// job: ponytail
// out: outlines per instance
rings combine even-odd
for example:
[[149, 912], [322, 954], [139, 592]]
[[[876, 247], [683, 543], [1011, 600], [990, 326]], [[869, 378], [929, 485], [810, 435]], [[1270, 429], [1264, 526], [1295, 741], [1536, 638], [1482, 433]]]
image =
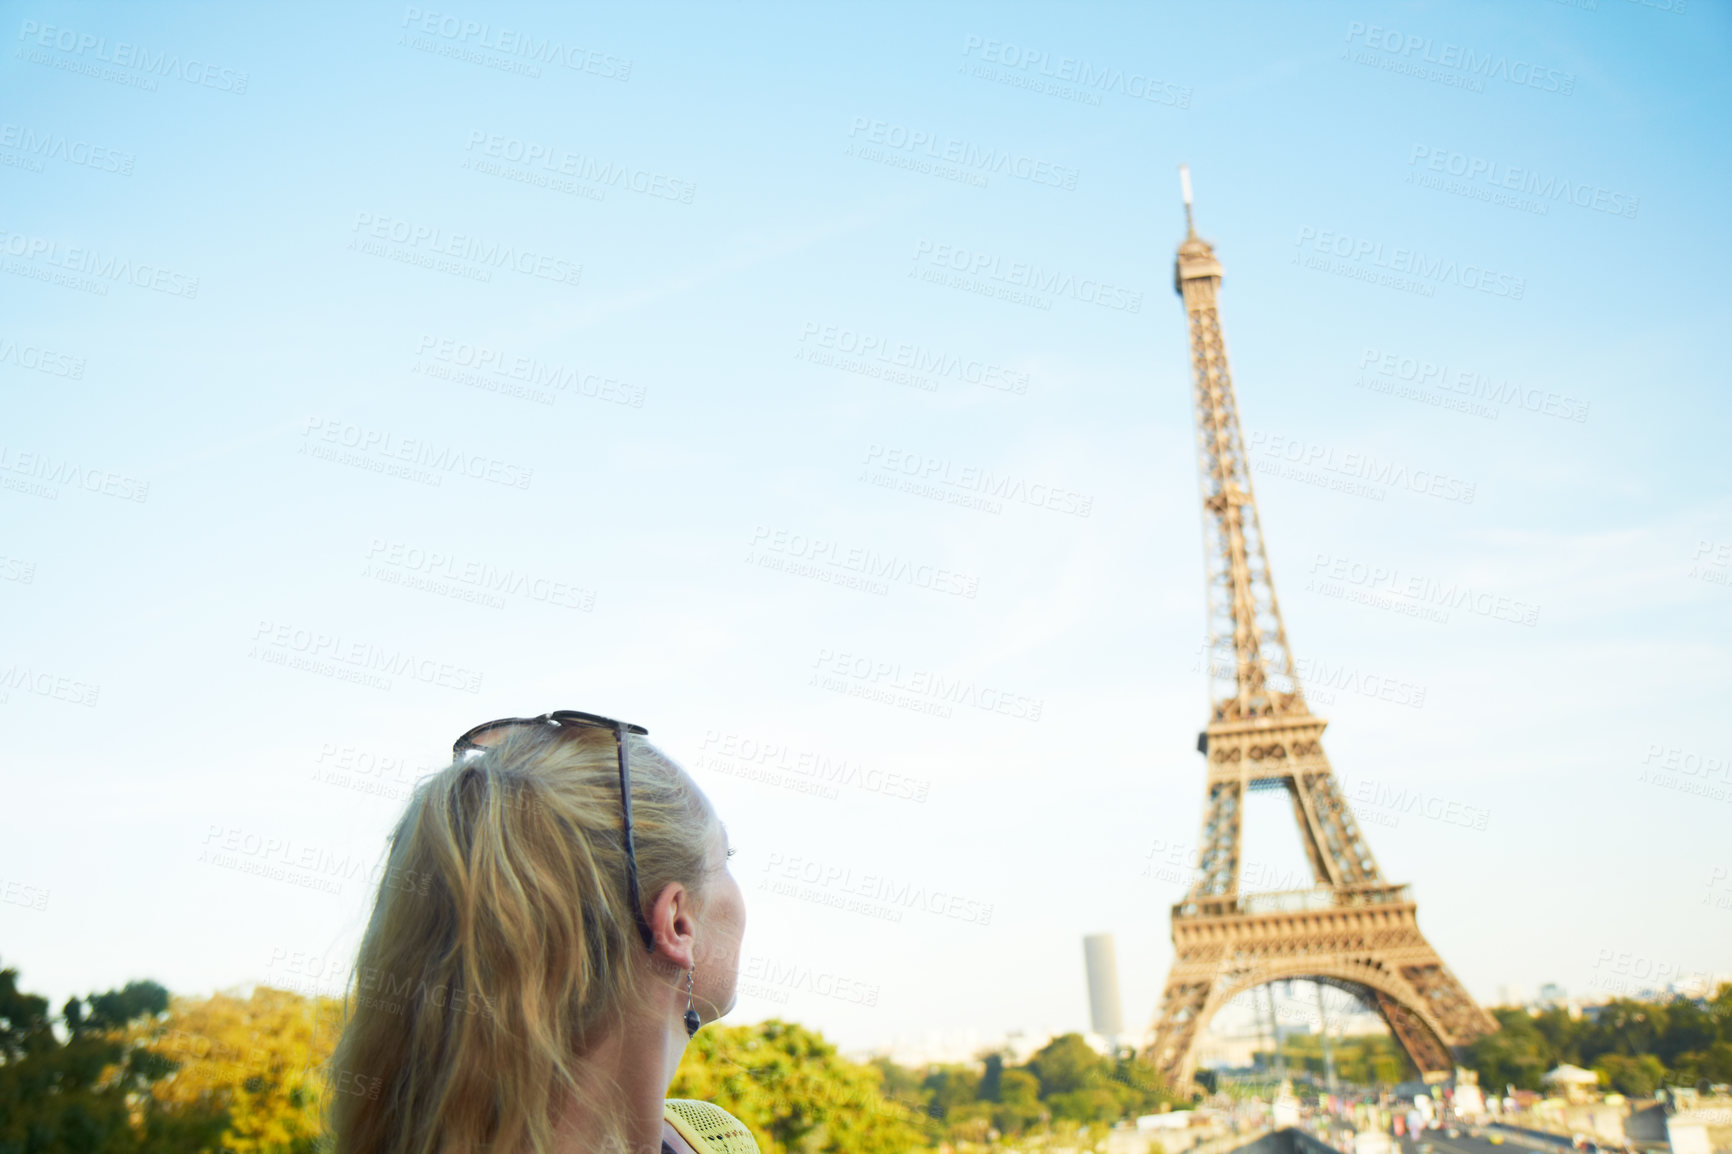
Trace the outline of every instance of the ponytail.
[[[578, 1087], [582, 1055], [639, 999], [643, 967], [629, 956], [643, 948], [629, 900], [613, 735], [595, 730], [551, 731], [527, 727], [420, 782], [391, 838], [384, 872], [351, 982], [348, 1022], [331, 1061], [329, 1123], [337, 1154], [551, 1154], [558, 1105]], [[675, 880], [697, 890], [718, 819], [706, 798], [683, 772], [640, 737], [629, 736], [635, 850], [643, 895], [650, 897]]]

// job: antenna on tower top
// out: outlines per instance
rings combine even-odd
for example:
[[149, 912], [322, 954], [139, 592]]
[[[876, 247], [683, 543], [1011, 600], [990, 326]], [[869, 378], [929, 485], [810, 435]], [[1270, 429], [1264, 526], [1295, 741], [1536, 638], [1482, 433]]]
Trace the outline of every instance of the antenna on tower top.
[[1188, 165], [1180, 164], [1179, 171], [1181, 188], [1185, 209], [1188, 235], [1195, 236], [1192, 214], [1193, 193]]

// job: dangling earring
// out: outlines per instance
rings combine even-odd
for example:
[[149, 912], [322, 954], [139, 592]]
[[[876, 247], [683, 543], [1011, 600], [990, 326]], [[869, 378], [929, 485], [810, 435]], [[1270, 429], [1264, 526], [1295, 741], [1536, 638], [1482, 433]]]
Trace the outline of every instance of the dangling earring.
[[689, 1038], [695, 1035], [701, 1025], [699, 1014], [693, 1007], [693, 980], [695, 972], [695, 967], [688, 971], [688, 1004], [684, 1014], [684, 1022]]

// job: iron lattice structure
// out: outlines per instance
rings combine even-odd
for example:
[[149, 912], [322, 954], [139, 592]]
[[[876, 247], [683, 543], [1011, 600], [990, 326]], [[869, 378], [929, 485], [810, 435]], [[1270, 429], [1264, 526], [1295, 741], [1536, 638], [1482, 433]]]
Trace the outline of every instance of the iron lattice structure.
[[[1171, 913], [1175, 955], [1147, 1056], [1176, 1088], [1190, 1087], [1197, 1036], [1220, 1008], [1244, 991], [1275, 981], [1309, 978], [1343, 988], [1377, 1010], [1421, 1073], [1433, 1079], [1449, 1072], [1456, 1048], [1495, 1028], [1495, 1023], [1471, 998], [1420, 932], [1409, 887], [1386, 882], [1339, 788], [1320, 741], [1327, 722], [1310, 714], [1277, 601], [1253, 493], [1218, 308], [1222, 269], [1211, 246], [1193, 231], [1187, 179], [1187, 236], [1178, 249], [1174, 279], [1188, 318], [1205, 533], [1210, 719], [1197, 744], [1207, 763], [1206, 796], [1195, 882]], [[1239, 893], [1243, 804], [1248, 792], [1283, 788], [1289, 796], [1316, 885], [1310, 890], [1248, 895]]]

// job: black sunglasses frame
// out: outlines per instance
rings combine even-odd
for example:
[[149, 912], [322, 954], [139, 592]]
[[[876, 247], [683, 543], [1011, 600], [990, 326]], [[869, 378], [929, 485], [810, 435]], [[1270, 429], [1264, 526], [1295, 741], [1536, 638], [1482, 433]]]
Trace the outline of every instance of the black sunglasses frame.
[[521, 725], [551, 725], [557, 728], [576, 727], [609, 729], [615, 738], [622, 805], [623, 841], [627, 859], [627, 875], [629, 898], [639, 931], [646, 948], [653, 953], [655, 949], [654, 937], [643, 912], [634, 841], [627, 734], [647, 736], [648, 732], [644, 727], [615, 719], [574, 710], [558, 710], [532, 718], [505, 718], [481, 724], [464, 733], [453, 745], [454, 760], [463, 760], [469, 753], [482, 751], [487, 747], [475, 740], [479, 735], [497, 729]]

